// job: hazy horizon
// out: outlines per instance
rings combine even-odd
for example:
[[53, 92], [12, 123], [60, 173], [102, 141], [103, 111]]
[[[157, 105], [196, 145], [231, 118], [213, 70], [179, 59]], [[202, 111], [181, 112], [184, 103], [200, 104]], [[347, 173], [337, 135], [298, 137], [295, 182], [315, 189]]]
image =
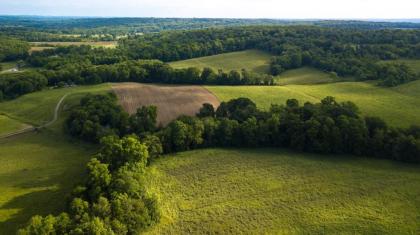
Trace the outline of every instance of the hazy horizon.
[[175, 0], [171, 1], [163, 0], [121, 0], [117, 2], [108, 0], [93, 0], [89, 1], [83, 0], [64, 1], [44, 0], [33, 1], [27, 0], [6, 0], [1, 3], [0, 15], [50, 16], [75, 17], [145, 17], [168, 18], [235, 18], [258, 19], [291, 19], [296, 20], [301, 19], [305, 20], [318, 19], [357, 20], [402, 20], [419, 19], [420, 2], [414, 2], [410, 0], [402, 0], [398, 1], [390, 0], [345, 0], [341, 1], [327, 0], [320, 0], [316, 1], [306, 0], [283, 1], [275, 0], [261, 0], [257, 1], [249, 0], [233, 0], [229, 1], [217, 0], [202, 2], [195, 2], [184, 0]]

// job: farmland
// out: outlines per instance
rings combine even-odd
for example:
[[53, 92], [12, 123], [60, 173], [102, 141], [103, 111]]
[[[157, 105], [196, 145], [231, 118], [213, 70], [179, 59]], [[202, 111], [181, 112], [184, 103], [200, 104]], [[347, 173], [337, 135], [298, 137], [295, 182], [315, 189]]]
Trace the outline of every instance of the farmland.
[[311, 102], [317, 102], [327, 96], [333, 96], [339, 101], [352, 101], [359, 107], [363, 115], [378, 116], [382, 118], [391, 125], [399, 127], [405, 127], [415, 124], [420, 125], [420, 115], [418, 94], [420, 91], [419, 80], [396, 88], [382, 88], [373, 83], [361, 82], [345, 82], [315, 85], [296, 85], [261, 87], [242, 86], [238, 87], [224, 86], [208, 86], [207, 89], [217, 96], [219, 100], [224, 101], [240, 97], [247, 97], [253, 100], [260, 108], [267, 109], [273, 104], [284, 104], [287, 99], [294, 98], [302, 102], [310, 101]]
[[219, 104], [218, 99], [205, 89], [198, 86], [175, 86], [153, 85], [149, 85], [133, 83], [121, 83], [112, 85], [114, 91], [117, 95], [120, 103], [127, 112], [131, 114], [135, 113], [137, 109], [142, 106], [156, 105], [158, 109], [158, 114], [157, 119], [158, 123], [165, 125], [176, 118], [181, 115], [187, 115], [194, 116], [202, 106], [203, 103], [212, 103], [216, 108]]
[[31, 45], [30, 53], [37, 51], [40, 51], [48, 49], [52, 49], [56, 47], [63, 46], [74, 46], [89, 45], [93, 47], [113, 48], [117, 48], [116, 47], [118, 43], [115, 41], [97, 41], [99, 42], [93, 41], [89, 41], [87, 42], [32, 42]]
[[164, 217], [159, 225], [151, 229], [150, 234], [216, 233], [291, 234], [342, 234], [343, 230], [351, 234], [415, 234], [420, 232], [419, 218], [420, 213], [417, 209], [420, 205], [420, 173], [417, 167], [387, 161], [358, 158], [349, 158], [345, 156], [323, 156], [268, 149], [252, 150], [248, 149], [236, 150], [207, 149], [180, 153], [162, 158], [153, 163], [146, 181], [160, 199]]
[[181, 68], [196, 67], [201, 69], [205, 67], [209, 67], [217, 71], [217, 70], [221, 69], [227, 71], [235, 70], [239, 71], [243, 69], [250, 71], [262, 73], [267, 73], [269, 68], [270, 59], [272, 55], [261, 51], [255, 50], [247, 50], [238, 52], [226, 53], [213, 56], [203, 57], [192, 59], [174, 62], [170, 63], [171, 66], [175, 68]]

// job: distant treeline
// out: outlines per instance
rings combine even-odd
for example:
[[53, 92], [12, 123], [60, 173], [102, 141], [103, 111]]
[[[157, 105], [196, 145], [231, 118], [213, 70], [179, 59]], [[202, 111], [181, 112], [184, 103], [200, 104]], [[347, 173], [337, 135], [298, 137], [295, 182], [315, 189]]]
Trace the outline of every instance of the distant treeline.
[[[271, 71], [273, 75], [277, 75], [286, 70], [303, 66], [312, 66], [327, 71], [334, 72], [341, 76], [353, 76], [360, 80], [383, 80], [382, 84], [389, 86], [396, 85], [419, 78], [408, 67], [404, 66], [389, 64], [378, 65], [377, 62], [381, 60], [391, 60], [401, 58], [420, 58], [420, 30], [368, 30], [312, 27], [306, 26], [268, 27], [241, 27], [222, 29], [212, 29], [177, 32], [164, 32], [160, 34], [143, 36], [132, 39], [124, 39], [120, 41], [120, 46], [130, 58], [143, 59], [150, 58], [159, 59], [163, 61], [173, 61], [248, 49], [260, 49], [276, 55], [271, 64]], [[403, 77], [394, 77], [399, 73], [404, 73]]]
[[239, 71], [231, 71], [227, 73], [221, 70], [215, 71], [210, 68], [205, 68], [202, 70], [195, 68], [175, 69], [163, 62], [152, 60], [143, 60], [137, 61], [131, 60], [109, 65], [91, 65], [69, 64], [57, 70], [49, 70], [41, 71], [48, 79], [49, 85], [53, 86], [61, 83], [72, 84], [97, 84], [107, 82], [128, 82], [151, 83], [188, 84], [206, 84], [229, 85], [274, 85], [273, 77], [269, 75], [254, 73], [245, 70]]
[[260, 49], [273, 54], [271, 65], [271, 75], [277, 75], [286, 70], [306, 66], [311, 66], [326, 71], [335, 73], [339, 76], [352, 76], [360, 80], [380, 80], [380, 84], [386, 86], [393, 86], [417, 79], [419, 75], [414, 73], [410, 68], [402, 64], [388, 63], [380, 63], [380, 61], [407, 58], [420, 59], [420, 30], [372, 30], [329, 28], [306, 26], [260, 26], [258, 27], [240, 27], [186, 31], [176, 31], [164, 32], [120, 40], [118, 49], [114, 50], [98, 49], [92, 49], [88, 46], [63, 48], [34, 53], [28, 58], [28, 62], [34, 66], [57, 70], [70, 63], [79, 63], [97, 65], [117, 63], [127, 60], [144, 60], [155, 59], [168, 62], [248, 49]]
[[[406, 22], [376, 22], [349, 20], [292, 20], [270, 19], [222, 19], [200, 18], [104, 18], [62, 17], [17, 16], [0, 16], [0, 34], [4, 34], [13, 36], [30, 41], [58, 41], [67, 40], [72, 41], [88, 39], [111, 40], [117, 40], [119, 36], [126, 36], [135, 35], [139, 33], [154, 33], [171, 30], [185, 30], [228, 27], [238, 26], [267, 25], [310, 25], [334, 28], [377, 29], [420, 29], [420, 23]], [[66, 37], [65, 35], [78, 35], [75, 37]]]

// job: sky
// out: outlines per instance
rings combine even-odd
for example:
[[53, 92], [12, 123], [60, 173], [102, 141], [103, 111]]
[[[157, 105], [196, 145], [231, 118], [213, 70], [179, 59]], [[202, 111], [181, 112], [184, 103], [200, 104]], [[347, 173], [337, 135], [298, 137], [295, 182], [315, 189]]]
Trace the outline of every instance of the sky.
[[133, 17], [183, 17], [188, 18], [192, 17], [203, 18], [267, 18], [290, 19], [399, 19], [420, 18], [420, 0], [194, 0], [73, 0], [0, 0], [0, 15], [33, 15], [56, 16], [110, 16]]

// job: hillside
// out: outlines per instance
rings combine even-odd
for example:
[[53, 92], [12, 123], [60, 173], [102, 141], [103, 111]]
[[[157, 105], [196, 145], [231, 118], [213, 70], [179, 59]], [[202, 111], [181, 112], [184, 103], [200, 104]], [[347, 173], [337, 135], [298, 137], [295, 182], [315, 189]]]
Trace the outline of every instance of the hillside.
[[219, 55], [203, 57], [179, 61], [170, 63], [171, 66], [175, 68], [181, 68], [196, 67], [201, 69], [205, 67], [210, 67], [216, 71], [220, 69], [227, 71], [235, 70], [239, 71], [243, 69], [250, 71], [262, 73], [267, 73], [269, 69], [269, 66], [271, 55], [265, 52], [257, 50], [248, 50], [244, 51], [220, 54]]
[[261, 86], [241, 86], [237, 87], [227, 86], [208, 86], [206, 87], [222, 101], [227, 101], [234, 98], [243, 97], [247, 97], [256, 102], [258, 106], [265, 109], [269, 108], [271, 104], [284, 104], [287, 99], [294, 98], [302, 102], [310, 101], [311, 102], [316, 102], [327, 96], [332, 96], [336, 97], [338, 101], [353, 101], [360, 109], [362, 113], [367, 116], [378, 116], [382, 118], [391, 125], [399, 127], [406, 127], [415, 124], [420, 125], [420, 108], [419, 110], [420, 100], [417, 98], [420, 91], [419, 81], [415, 81], [395, 88], [384, 88], [376, 86], [374, 83], [358, 82], [345, 82], [317, 85], [301, 85], [271, 86], [267, 87]]
[[102, 85], [78, 87], [37, 92], [26, 95], [14, 100], [0, 103], [0, 113], [5, 113], [23, 122], [14, 120], [0, 114], [0, 135], [12, 132], [21, 129], [26, 126], [24, 122], [40, 125], [52, 119], [55, 106], [64, 94], [70, 94], [64, 101], [60, 110], [58, 121], [51, 126], [40, 131], [25, 134], [6, 139], [0, 138], [0, 192], [0, 234], [14, 234], [18, 229], [25, 225], [32, 216], [36, 214], [46, 215], [60, 212], [65, 208], [66, 200], [76, 184], [82, 180], [85, 165], [97, 147], [70, 138], [63, 134], [62, 123], [67, 114], [68, 108], [78, 102], [81, 97], [87, 92], [96, 93], [102, 93], [110, 90], [108, 84]]
[[356, 158], [348, 158], [344, 156], [322, 156], [310, 154], [302, 154], [281, 150], [262, 149], [258, 150], [232, 150], [210, 149], [180, 153], [162, 158], [152, 164], [146, 182], [158, 196], [162, 205], [163, 218], [160, 224], [153, 228], [148, 234], [168, 234], [225, 233], [238, 234], [242, 233], [265, 234], [281, 233], [286, 234], [340, 234], [344, 231], [352, 231], [351, 234], [415, 234], [420, 232], [420, 225], [418, 219], [420, 213], [417, 209], [420, 205], [420, 173], [417, 167], [387, 161]]

